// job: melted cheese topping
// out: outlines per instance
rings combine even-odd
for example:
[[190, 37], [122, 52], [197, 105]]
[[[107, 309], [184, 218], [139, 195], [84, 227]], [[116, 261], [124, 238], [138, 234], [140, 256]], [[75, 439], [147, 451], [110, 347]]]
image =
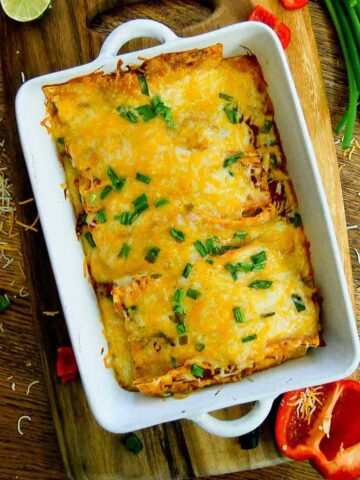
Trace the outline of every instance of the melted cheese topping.
[[[222, 59], [222, 46], [217, 45], [205, 49], [163, 55], [144, 62], [140, 69], [119, 67], [114, 75], [98, 73], [74, 79], [64, 84], [45, 87], [51, 133], [57, 144], [66, 173], [68, 192], [78, 218], [77, 231], [83, 242], [88, 268], [96, 288], [115, 372], [120, 383], [127, 388], [142, 389], [141, 385], [175, 370], [180, 374], [176, 382], [195, 380], [190, 371], [194, 363], [204, 366], [214, 382], [219, 382], [218, 373], [229, 369], [241, 372], [258, 365], [263, 368], [292, 356], [304, 354], [308, 345], [318, 345], [318, 307], [313, 301], [312, 273], [307, 244], [297, 213], [297, 203], [287, 171], [264, 79], [255, 57], [247, 56]], [[180, 340], [178, 327], [173, 320], [173, 295], [177, 288], [193, 288], [202, 292], [199, 299], [184, 298], [186, 340]], [[261, 271], [238, 272], [236, 282], [224, 265], [247, 261], [260, 250], [266, 253], [266, 264]], [[273, 283], [269, 289], [258, 290], [247, 287], [251, 280], [269, 278]], [[216, 243], [217, 252], [201, 252], [195, 245], [199, 242], [206, 246], [208, 241]], [[146, 393], [161, 394], [172, 389], [171, 384], [148, 388]], [[136, 203], [141, 196], [147, 205], [131, 222], [127, 221], [136, 211]], [[233, 309], [240, 306], [245, 318], [243, 323], [235, 323]], [[149, 95], [142, 93], [138, 73], [146, 79]], [[292, 296], [297, 294], [306, 309], [298, 312]], [[187, 280], [182, 275], [187, 262], [194, 266]], [[255, 334], [257, 339], [243, 343], [240, 339]], [[276, 353], [277, 345], [287, 352], [280, 358]], [[113, 288], [114, 305], [106, 296]], [[205, 344], [205, 349], [200, 352], [195, 349], [196, 344]], [[144, 118], [138, 107], [145, 109], [150, 118]], [[149, 253], [155, 247], [157, 254], [149, 261]], [[156, 202], [165, 198], [168, 202], [159, 207]], [[196, 389], [208, 383], [198, 379]], [[114, 189], [113, 175], [121, 185]], [[154, 107], [160, 98], [162, 103], [157, 111]], [[233, 235], [242, 231], [241, 239]], [[271, 317], [260, 315], [274, 312]], [[125, 245], [126, 254], [120, 254]]]

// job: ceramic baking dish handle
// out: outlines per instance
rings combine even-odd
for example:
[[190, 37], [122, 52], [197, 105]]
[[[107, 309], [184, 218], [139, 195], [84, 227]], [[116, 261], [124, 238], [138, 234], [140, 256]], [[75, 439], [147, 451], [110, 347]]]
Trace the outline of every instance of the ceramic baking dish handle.
[[191, 415], [186, 418], [194, 422], [211, 434], [223, 437], [234, 437], [241, 436], [255, 429], [265, 420], [269, 413], [276, 397], [272, 397], [257, 401], [251, 411], [241, 418], [234, 420], [221, 420], [214, 417], [207, 413]]
[[173, 31], [166, 26], [156, 21], [144, 19], [136, 19], [138, 20], [129, 21], [117, 27], [106, 39], [100, 51], [98, 58], [108, 58], [117, 55], [119, 50], [124, 44], [133, 39], [144, 37], [154, 38], [163, 43], [171, 42], [179, 38]]

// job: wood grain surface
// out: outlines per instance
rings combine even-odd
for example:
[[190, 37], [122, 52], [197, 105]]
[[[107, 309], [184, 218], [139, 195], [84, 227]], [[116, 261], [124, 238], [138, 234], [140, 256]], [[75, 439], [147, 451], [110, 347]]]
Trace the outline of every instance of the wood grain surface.
[[[189, 422], [177, 422], [145, 430], [141, 434], [146, 447], [138, 458], [125, 452], [121, 437], [107, 434], [91, 419], [79, 380], [65, 386], [59, 385], [54, 375], [55, 346], [68, 341], [61, 314], [54, 317], [43, 316], [43, 311], [60, 309], [41, 234], [14, 225], [10, 238], [0, 232], [0, 241], [6, 241], [12, 249], [8, 254], [15, 259], [7, 268], [0, 270], [0, 286], [10, 293], [12, 306], [0, 319], [0, 479], [64, 479], [69, 471], [73, 479], [148, 478], [193, 477], [197, 475], [260, 467], [279, 460], [272, 438], [271, 420], [262, 428], [260, 448], [249, 452], [240, 451], [237, 439], [224, 440], [206, 434]], [[32, 196], [24, 169], [15, 130], [12, 103], [14, 94], [21, 82], [21, 71], [28, 77], [81, 63], [95, 56], [105, 34], [121, 21], [145, 15], [164, 22], [184, 36], [239, 20], [250, 8], [247, 1], [232, 2], [158, 1], [126, 2], [132, 5], [118, 6], [121, 2], [107, 0], [106, 7], [115, 9], [109, 13], [97, 15], [101, 1], [84, 2], [85, 9], [74, 8], [76, 1], [54, 0], [52, 11], [47, 12], [41, 22], [21, 27], [0, 15], [0, 22], [3, 68], [0, 107], [0, 168], [13, 166], [3, 173], [15, 183], [17, 202]], [[329, 157], [329, 163], [323, 162], [322, 175], [329, 189], [333, 218], [341, 225], [343, 204], [332, 161], [333, 143], [322, 141], [331, 127], [326, 118], [326, 108], [319, 85], [311, 81], [314, 70], [318, 72], [319, 64], [308, 62], [308, 53], [314, 59], [310, 17], [301, 12], [302, 29], [299, 33], [299, 14], [286, 14], [279, 9], [277, 13], [282, 13], [293, 29], [294, 37], [289, 52], [290, 63], [297, 81], [307, 79], [298, 90], [302, 99], [315, 147], [322, 158]], [[346, 101], [346, 81], [341, 57], [334, 33], [319, 2], [311, 2], [311, 11], [333, 124], [339, 119]], [[360, 183], [359, 151], [355, 151], [350, 159], [343, 156], [338, 146], [338, 154], [348, 225], [359, 224]], [[301, 462], [229, 475], [229, 479], [280, 479], [321, 478], [305, 463]], [[350, 229], [349, 233], [356, 289], [360, 283], [360, 267], [353, 248], [360, 247], [359, 229]], [[36, 217], [35, 205], [17, 205], [17, 219], [30, 225]], [[350, 266], [346, 259], [347, 246], [346, 235], [339, 238], [349, 279]], [[8, 233], [11, 226], [10, 215], [0, 217], [0, 228]], [[32, 421], [23, 420], [23, 437], [17, 432], [17, 420], [22, 415], [29, 415]], [[37, 258], [37, 269], [30, 268], [29, 262], [23, 262], [22, 251], [27, 259]], [[91, 25], [86, 37], [78, 32], [79, 25]], [[51, 406], [59, 439], [59, 448], [51, 414]], [[28, 291], [32, 301], [35, 326], [32, 320]], [[27, 395], [28, 384], [38, 380]], [[138, 48], [140, 42], [134, 42], [127, 48]], [[236, 409], [223, 415], [239, 414]], [[360, 123], [355, 133], [360, 137]], [[0, 267], [4, 266], [5, 260], [0, 258]], [[275, 10], [278, 1], [271, 0]], [[66, 461], [62, 463], [60, 450]], [[209, 15], [215, 10], [210, 23]]]

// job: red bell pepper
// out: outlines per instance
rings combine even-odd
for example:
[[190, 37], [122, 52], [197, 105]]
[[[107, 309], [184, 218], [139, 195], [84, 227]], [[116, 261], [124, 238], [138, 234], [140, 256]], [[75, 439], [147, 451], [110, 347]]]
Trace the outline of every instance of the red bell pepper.
[[308, 4], [308, 0], [280, 0], [284, 8], [290, 10], [294, 10], [299, 9], [303, 7]]
[[257, 5], [252, 12], [249, 17], [249, 21], [257, 21], [265, 24], [272, 28], [278, 36], [283, 47], [285, 49], [287, 48], [290, 42], [291, 38], [291, 31], [288, 26], [280, 21], [274, 14], [263, 7], [259, 5]]
[[311, 464], [328, 480], [354, 480], [360, 476], [360, 383], [352, 380], [344, 380], [319, 386], [286, 393], [283, 397], [277, 415], [275, 431], [278, 448], [288, 457], [297, 460], [310, 460]]
[[75, 379], [78, 373], [78, 369], [74, 353], [71, 347], [67, 346], [65, 347], [58, 347], [57, 352], [56, 373], [63, 383], [70, 381]]

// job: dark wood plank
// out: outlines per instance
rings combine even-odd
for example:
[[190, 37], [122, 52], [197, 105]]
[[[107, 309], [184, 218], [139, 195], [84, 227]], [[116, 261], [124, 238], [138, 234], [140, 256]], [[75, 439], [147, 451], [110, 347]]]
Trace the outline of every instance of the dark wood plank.
[[[64, 478], [64, 471], [60, 461], [44, 387], [47, 382], [52, 411], [66, 470], [71, 478], [125, 478], [131, 475], [143, 478], [177, 478], [263, 466], [266, 462], [279, 460], [272, 439], [271, 426], [268, 421], [262, 430], [262, 442], [260, 448], [250, 453], [241, 452], [236, 440], [224, 440], [205, 434], [189, 422], [173, 423], [140, 432], [147, 449], [137, 459], [124, 451], [121, 437], [107, 434], [97, 426], [90, 415], [79, 382], [64, 386], [58, 384], [54, 375], [55, 346], [68, 340], [62, 317], [49, 318], [42, 315], [43, 310], [55, 310], [60, 307], [41, 234], [21, 230], [21, 235], [30, 286], [33, 311], [45, 376], [38, 363], [37, 348], [29, 320], [29, 302], [25, 299], [14, 299], [15, 304], [4, 317], [6, 348], [0, 349], [0, 359], [6, 367], [1, 373], [0, 392], [5, 392], [5, 407], [0, 422], [4, 434], [0, 440], [0, 476], [6, 478]], [[101, 11], [125, 2], [108, 1], [69, 1], [57, 2], [41, 21], [30, 25], [20, 25], [0, 16], [0, 38], [5, 39], [2, 55], [6, 91], [5, 112], [6, 128], [8, 133], [7, 152], [12, 161], [12, 174], [16, 184], [16, 197], [20, 200], [32, 196], [17, 139], [13, 113], [13, 97], [21, 81], [21, 70], [27, 78], [82, 63], [94, 57], [103, 40], [103, 32], [111, 28], [110, 16], [101, 15]], [[228, 2], [232, 9], [221, 2], [203, 2], [196, 12], [197, 19], [204, 21], [196, 26], [192, 17], [187, 24], [183, 8], [186, 2], [178, 0], [176, 4], [176, 13], [172, 18], [167, 9], [166, 17], [160, 19], [162, 4], [167, 8], [171, 2], [139, 2], [113, 12], [119, 22], [129, 18], [130, 7], [143, 8], [143, 14], [136, 12], [136, 16], [147, 16], [177, 25], [177, 34], [187, 35], [213, 28], [239, 20], [250, 8], [248, 2]], [[339, 116], [345, 89], [343, 70], [339, 76], [334, 73], [339, 55], [333, 34], [319, 5], [314, 2], [313, 14], [318, 29], [324, 67], [334, 114]], [[340, 158], [346, 166], [342, 172], [345, 183], [345, 198], [349, 223], [356, 223], [360, 185], [354, 172], [359, 170], [355, 156], [350, 160]], [[232, 478], [320, 478], [302, 463], [290, 467], [285, 465], [272, 469], [237, 474]], [[33, 205], [18, 208], [18, 218], [25, 223], [31, 224], [37, 214]], [[19, 437], [16, 430], [17, 417], [28, 412], [33, 419], [32, 423], [24, 425], [25, 437]], [[26, 382], [18, 382], [17, 378], [33, 380], [39, 378], [42, 384], [34, 386], [33, 395], [25, 396]], [[18, 284], [24, 283], [19, 268], [10, 270]], [[26, 365], [27, 344], [32, 358], [36, 357], [33, 368]], [[7, 273], [0, 277], [3, 287], [8, 288], [12, 280]], [[15, 393], [11, 389], [11, 381], [7, 379], [15, 371], [17, 386]], [[353, 243], [357, 240], [356, 231], [351, 231]], [[216, 7], [216, 12], [209, 16], [209, 11]], [[128, 47], [139, 48], [139, 42]], [[161, 6], [154, 10], [153, 3]]]

